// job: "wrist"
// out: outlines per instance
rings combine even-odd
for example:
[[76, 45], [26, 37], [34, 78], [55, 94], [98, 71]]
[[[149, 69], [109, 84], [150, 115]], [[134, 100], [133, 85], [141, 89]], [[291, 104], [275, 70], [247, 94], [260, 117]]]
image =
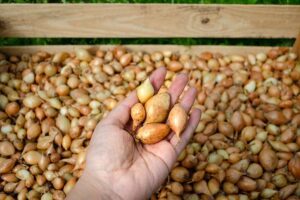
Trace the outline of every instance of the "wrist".
[[75, 186], [67, 196], [67, 200], [85, 199], [94, 200], [92, 199], [118, 200], [122, 200], [122, 198], [116, 193], [112, 190], [108, 183], [104, 182], [101, 178], [98, 178], [87, 172], [84, 172], [82, 176], [79, 179]]

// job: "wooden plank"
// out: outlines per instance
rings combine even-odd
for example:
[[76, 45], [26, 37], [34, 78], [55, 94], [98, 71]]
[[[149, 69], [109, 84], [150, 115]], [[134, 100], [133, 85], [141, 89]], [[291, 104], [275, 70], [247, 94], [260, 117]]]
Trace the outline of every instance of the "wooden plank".
[[[246, 55], [251, 53], [265, 52], [272, 48], [266, 46], [262, 47], [250, 46], [215, 46], [211, 45], [193, 46], [168, 45], [167, 45], [123, 45], [131, 51], [141, 51], [148, 52], [161, 51], [168, 50], [173, 52], [185, 54], [196, 55], [202, 52], [206, 51], [217, 52], [221, 53], [225, 55], [232, 54]], [[69, 52], [74, 51], [74, 48], [85, 48], [94, 53], [98, 48], [105, 50], [113, 49], [116, 45], [51, 45], [46, 46], [14, 46], [0, 47], [0, 52], [4, 53], [8, 55], [21, 55], [25, 53], [34, 53], [38, 51], [46, 51], [50, 53], [60, 52], [65, 51]]]
[[123, 38], [144, 37], [194, 37], [239, 38], [243, 37], [270, 38], [295, 38], [300, 28], [300, 5], [211, 5], [189, 4], [0, 4], [0, 37], [81, 37], [86, 38], [99, 37], [106, 38], [119, 37]]
[[297, 37], [293, 46], [293, 51], [297, 53], [299, 62], [300, 60], [300, 31]]

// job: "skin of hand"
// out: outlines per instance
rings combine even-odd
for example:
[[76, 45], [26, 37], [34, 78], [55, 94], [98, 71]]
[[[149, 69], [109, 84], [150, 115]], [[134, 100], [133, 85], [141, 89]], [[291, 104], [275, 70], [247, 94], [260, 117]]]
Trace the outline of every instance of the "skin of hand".
[[[201, 113], [199, 109], [191, 109], [188, 123], [179, 140], [173, 132], [165, 139], [155, 144], [149, 145], [144, 145], [140, 143], [136, 143], [132, 135], [126, 131], [126, 127], [130, 121], [130, 110], [133, 105], [138, 102], [136, 91], [132, 92], [107, 115], [97, 126], [93, 134], [88, 150], [86, 163], [86, 167], [83, 174], [67, 197], [67, 199], [112, 199], [135, 200], [146, 199], [162, 185], [169, 173], [179, 154], [187, 144], [199, 122]], [[177, 102], [188, 81], [187, 74], [178, 74], [172, 84], [168, 91], [171, 97], [171, 107]], [[189, 88], [184, 94], [179, 103], [180, 103], [188, 114], [194, 102], [197, 93], [195, 88]], [[159, 68], [150, 75], [150, 80], [156, 92], [157, 92], [163, 83], [166, 73], [166, 68]]]

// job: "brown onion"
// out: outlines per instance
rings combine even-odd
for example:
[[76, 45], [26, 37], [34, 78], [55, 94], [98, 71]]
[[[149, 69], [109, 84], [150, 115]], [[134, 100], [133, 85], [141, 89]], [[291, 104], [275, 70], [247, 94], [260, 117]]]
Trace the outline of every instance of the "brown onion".
[[0, 155], [5, 156], [10, 156], [14, 154], [15, 153], [15, 149], [12, 143], [8, 141], [4, 141], [0, 142]]
[[282, 112], [278, 111], [270, 111], [272, 112], [268, 112], [264, 114], [264, 115], [269, 122], [276, 125], [281, 125], [287, 122], [287, 120], [285, 116], [284, 116]]
[[290, 127], [288, 128], [284, 131], [283, 132], [281, 135], [280, 140], [284, 143], [289, 143], [293, 141], [295, 139], [296, 135], [295, 136], [296, 128], [294, 127]]
[[260, 165], [256, 163], [251, 163], [253, 164], [250, 164], [247, 170], [247, 175], [250, 177], [255, 179], [261, 177], [263, 174], [263, 169]]
[[31, 125], [27, 130], [27, 138], [30, 140], [37, 138], [41, 133], [41, 127], [39, 123], [35, 123]]
[[131, 109], [131, 116], [133, 120], [132, 130], [136, 130], [137, 127], [144, 121], [146, 114], [146, 112], [143, 105], [140, 103], [136, 103]]
[[215, 179], [213, 178], [209, 180], [208, 183], [208, 188], [211, 194], [214, 195], [220, 191], [220, 183]]
[[268, 141], [270, 145], [271, 145], [274, 150], [279, 151], [286, 152], [290, 152], [290, 150], [287, 146], [287, 145], [279, 141], [274, 141], [270, 140]]
[[69, 135], [65, 135], [62, 140], [62, 147], [66, 150], [68, 150], [70, 148], [71, 144], [71, 137]]
[[232, 137], [234, 133], [234, 129], [232, 125], [229, 123], [221, 121], [222, 122], [218, 122], [218, 128], [219, 132], [223, 134], [228, 137]]
[[291, 195], [296, 190], [297, 186], [297, 184], [293, 184], [286, 186], [280, 189], [279, 194], [280, 199], [285, 199]]
[[126, 66], [131, 62], [132, 58], [132, 54], [128, 53], [123, 55], [122, 55], [119, 60], [121, 65], [124, 66]]
[[237, 186], [243, 191], [247, 192], [254, 191], [256, 189], [257, 185], [256, 181], [255, 181], [248, 177], [244, 176], [237, 182]]
[[152, 144], [156, 143], [160, 141], [164, 138], [169, 134], [170, 130], [169, 126], [165, 124], [155, 123], [150, 123], [152, 124], [147, 124], [140, 128], [137, 133], [136, 138], [140, 140], [145, 144]]
[[295, 178], [300, 179], [300, 152], [297, 152], [291, 160], [289, 161], [288, 166], [289, 171], [290, 171]]
[[176, 61], [172, 61], [168, 63], [167, 69], [173, 72], [176, 72], [182, 69], [183, 67], [183, 66], [180, 62]]
[[197, 182], [203, 179], [205, 174], [205, 171], [204, 170], [200, 170], [196, 172], [195, 172], [192, 177], [192, 182]]
[[239, 171], [235, 169], [231, 168], [229, 168], [228, 170], [227, 168], [225, 175], [226, 173], [225, 178], [225, 179], [231, 183], [235, 184], [235, 182], [236, 184], [242, 175], [243, 174]]
[[[159, 123], [165, 121], [165, 120], [167, 117], [170, 106], [170, 101], [171, 99], [169, 94], [167, 93], [160, 93], [155, 95], [148, 100], [145, 105], [146, 115], [146, 119], [145, 123]], [[170, 114], [172, 112], [171, 110]]]
[[54, 139], [52, 136], [42, 136], [38, 138], [37, 147], [38, 149], [42, 149], [44, 150], [49, 148]]
[[241, 133], [241, 139], [244, 141], [249, 142], [247, 141], [251, 141], [255, 138], [256, 134], [256, 128], [253, 126], [248, 126], [244, 128]]
[[61, 190], [63, 188], [64, 184], [64, 180], [62, 178], [58, 177], [55, 178], [51, 181], [54, 188], [58, 190]]
[[182, 106], [180, 104], [176, 104], [171, 110], [169, 114], [168, 120], [170, 127], [175, 133], [178, 138], [179, 138], [181, 133], [184, 129], [186, 125], [188, 118], [186, 113]]
[[237, 112], [234, 112], [231, 118], [231, 123], [233, 127], [236, 131], [240, 131], [244, 128], [245, 124], [244, 120], [241, 113], [239, 111], [235, 111]]
[[7, 104], [5, 108], [5, 112], [10, 116], [14, 116], [15, 115], [19, 112], [20, 108], [18, 104], [15, 102], [11, 102]]
[[171, 185], [171, 190], [174, 194], [178, 195], [182, 195], [184, 193], [184, 189], [182, 185], [183, 184], [181, 184], [177, 182], [172, 182]]
[[0, 174], [8, 173], [14, 166], [16, 161], [15, 159], [7, 159], [0, 157]]
[[206, 181], [202, 180], [199, 182], [194, 183], [193, 187], [195, 192], [198, 194], [205, 194], [209, 196], [213, 195], [211, 194], [207, 185]]
[[184, 182], [188, 181], [190, 177], [190, 173], [189, 172], [186, 168], [182, 167], [175, 167], [171, 172], [171, 174], [170, 175], [173, 180], [181, 183]]
[[42, 154], [40, 152], [36, 151], [30, 151], [26, 153], [23, 156], [24, 159], [27, 164], [33, 165], [38, 164], [42, 156]]
[[196, 166], [198, 162], [197, 158], [195, 157], [197, 156], [192, 155], [188, 154], [190, 155], [187, 155], [183, 161], [181, 162], [182, 166], [189, 169], [190, 168], [192, 168]]
[[238, 189], [239, 190], [237, 186], [234, 184], [230, 182], [224, 182], [223, 185], [223, 189], [225, 193], [229, 194], [233, 194], [238, 193]]
[[272, 171], [277, 168], [278, 160], [276, 153], [269, 147], [264, 147], [260, 153], [259, 154], [259, 161], [263, 167], [266, 171]]

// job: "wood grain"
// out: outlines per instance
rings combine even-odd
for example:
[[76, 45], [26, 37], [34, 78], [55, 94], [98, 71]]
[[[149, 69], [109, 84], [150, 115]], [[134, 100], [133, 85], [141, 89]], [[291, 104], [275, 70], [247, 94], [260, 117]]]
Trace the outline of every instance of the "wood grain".
[[[273, 47], [242, 46], [213, 46], [209, 45], [209, 46], [204, 45], [200, 46], [191, 46], [169, 45], [123, 45], [127, 48], [132, 51], [141, 51], [148, 52], [161, 51], [168, 50], [177, 53], [188, 54], [193, 55], [197, 55], [202, 52], [206, 51], [210, 51], [215, 53], [217, 52], [221, 53], [225, 55], [231, 54], [246, 55], [250, 53], [266, 52], [268, 50]], [[20, 46], [0, 47], [0, 52], [4, 53], [8, 55], [21, 55], [25, 53], [31, 53], [29, 54], [35, 53], [39, 51], [46, 51], [50, 53], [60, 52], [65, 51], [69, 52], [74, 51], [75, 48], [87, 48], [90, 52], [94, 53], [98, 48], [105, 50], [113, 49], [116, 46], [112, 45], [53, 45], [49, 45], [47, 46]]]
[[300, 28], [300, 5], [230, 5], [210, 5], [188, 4], [0, 4], [0, 37], [78, 37], [89, 38], [96, 37], [109, 38], [118, 37], [122, 38], [145, 37], [157, 38], [160, 37], [194, 37], [239, 38], [243, 37], [268, 38], [295, 38]]

